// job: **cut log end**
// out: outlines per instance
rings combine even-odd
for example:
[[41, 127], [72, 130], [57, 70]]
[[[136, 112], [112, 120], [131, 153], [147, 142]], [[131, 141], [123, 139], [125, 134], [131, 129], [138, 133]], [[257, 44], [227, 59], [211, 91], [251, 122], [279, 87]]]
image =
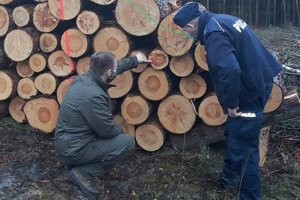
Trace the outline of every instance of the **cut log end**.
[[15, 96], [11, 101], [9, 105], [9, 112], [11, 116], [15, 121], [19, 123], [23, 123], [25, 120], [25, 115], [23, 111], [23, 107], [26, 101], [20, 97], [19, 96]]
[[[142, 36], [147, 35], [151, 33], [155, 30], [159, 23], [160, 17], [160, 11], [158, 7], [158, 6], [154, 0], [141, 1], [139, 0], [135, 0], [131, 1], [118, 1], [115, 13], [116, 19], [118, 23], [124, 30], [132, 35], [138, 36]], [[141, 14], [141, 10], [148, 10], [147, 14]]]
[[76, 22], [78, 29], [83, 33], [87, 35], [89, 35], [93, 34], [99, 29], [100, 25], [100, 20], [96, 13], [95, 13], [91, 11], [82, 11], [77, 17]]
[[182, 56], [173, 57], [170, 62], [170, 69], [174, 75], [181, 77], [185, 77], [192, 73], [194, 68], [194, 63], [193, 58], [188, 54], [186, 54]]
[[55, 77], [52, 74], [48, 73], [44, 73], [39, 75], [35, 78], [34, 84], [37, 89], [43, 94], [47, 94], [50, 95], [55, 92], [56, 87], [57, 85]]
[[158, 31], [158, 40], [160, 45], [164, 51], [168, 54], [172, 56], [179, 56], [184, 54], [188, 52], [190, 49], [193, 43], [193, 39], [181, 29], [181, 28], [174, 24], [173, 19], [174, 16], [170, 15], [167, 17], [160, 23]]
[[41, 54], [40, 53], [36, 53], [36, 54], [31, 55], [29, 59], [29, 65], [32, 70], [32, 71], [36, 72], [40, 72], [44, 70], [46, 66], [46, 61], [45, 57]]
[[[48, 3], [38, 3], [34, 9], [33, 14], [33, 23], [37, 30], [38, 30], [41, 32], [50, 32], [54, 30], [58, 25], [59, 21], [59, 18], [52, 15], [48, 6]], [[58, 2], [55, 3], [58, 5]]]
[[160, 123], [164, 126], [164, 128], [173, 133], [179, 134], [183, 134], [189, 131], [193, 126], [195, 122], [196, 118], [196, 116], [192, 105], [190, 101], [184, 97], [180, 95], [172, 95], [163, 100], [160, 104], [158, 110], [158, 115]]
[[146, 123], [142, 125], [137, 128], [135, 137], [137, 142], [139, 146], [143, 148], [144, 150], [152, 152], [157, 150], [161, 148], [164, 142], [165, 137], [165, 133], [163, 128], [158, 124], [160, 123], [155, 123], [149, 122], [151, 123]]
[[181, 79], [179, 86], [181, 92], [186, 98], [191, 99], [196, 99], [202, 97], [205, 93], [207, 88], [205, 80], [199, 75], [195, 74], [192, 74], [188, 76]]
[[31, 17], [29, 11], [23, 6], [19, 6], [15, 8], [12, 13], [12, 17], [15, 24], [19, 27], [23, 27], [29, 24], [29, 23], [31, 19]]
[[56, 93], [57, 99], [57, 100], [61, 106], [64, 97], [71, 83], [71, 80], [69, 79], [65, 79], [67, 80], [62, 81], [59, 86]]
[[69, 75], [75, 69], [74, 64], [70, 57], [67, 56], [63, 51], [59, 50], [60, 51], [56, 51], [51, 54], [48, 59], [48, 65], [52, 73], [59, 77], [63, 77]]
[[276, 110], [281, 105], [283, 98], [283, 94], [281, 88], [277, 84], [273, 84], [272, 92], [271, 93], [263, 112], [266, 113], [268, 113]]
[[76, 70], [77, 74], [83, 74], [87, 72], [89, 70], [90, 66], [90, 57], [83, 57], [85, 58], [81, 58], [77, 63], [76, 66]]
[[126, 71], [116, 77], [111, 83], [113, 85], [115, 85], [115, 87], [112, 87], [108, 89], [108, 92], [111, 98], [119, 98], [124, 96], [129, 92], [133, 85], [133, 76], [131, 71]]
[[200, 68], [206, 71], [209, 71], [206, 59], [206, 54], [204, 46], [200, 44], [199, 43], [195, 49], [195, 59]]
[[151, 62], [151, 66], [155, 69], [162, 69], [166, 67], [169, 63], [169, 58], [167, 54], [162, 50], [156, 49], [151, 52], [149, 56], [149, 60], [153, 61]]
[[61, 40], [61, 46], [64, 52], [70, 56], [71, 57], [76, 58], [81, 56], [87, 52], [88, 48], [88, 40], [86, 36], [79, 30], [75, 29], [69, 29], [63, 33]]
[[[62, 5], [56, 0], [48, 0], [49, 9], [53, 16], [54, 16], [59, 19], [64, 20], [69, 20], [75, 18], [79, 13], [81, 9], [81, 0], [64, 0], [62, 1]], [[61, 13], [62, 12], [64, 13]]]
[[4, 8], [6, 7], [0, 6], [0, 37], [6, 35], [8, 31], [10, 23], [9, 15], [6, 9]]
[[17, 72], [19, 76], [24, 78], [28, 78], [33, 76], [34, 72], [30, 67], [28, 59], [27, 60], [19, 62], [17, 62], [16, 69]]
[[57, 103], [55, 100], [51, 99], [42, 98], [38, 98], [38, 99], [31, 100], [26, 103], [24, 107], [24, 112], [29, 123], [32, 127], [40, 130], [44, 132], [49, 133], [53, 132], [56, 125], [56, 123], [58, 115], [59, 108]]
[[212, 94], [204, 99], [199, 106], [198, 112], [199, 116], [202, 120], [202, 121], [208, 125], [212, 126], [216, 126], [221, 125], [226, 122], [227, 118], [227, 115], [224, 114], [216, 95], [214, 94]]
[[32, 38], [28, 33], [22, 30], [16, 29], [7, 34], [7, 35], [4, 42], [4, 49], [8, 57], [12, 60], [17, 62], [18, 61], [22, 61], [28, 58], [31, 54], [33, 52], [34, 46]]
[[137, 125], [142, 123], [146, 121], [150, 115], [150, 105], [147, 101], [146, 99], [145, 99], [141, 96], [127, 96], [124, 100], [121, 106], [121, 112], [124, 119], [130, 124]]
[[49, 53], [55, 50], [58, 44], [58, 42], [56, 36], [52, 34], [48, 33], [44, 33], [40, 36], [39, 41], [39, 45], [42, 51], [46, 53]]
[[18, 79], [17, 75], [10, 71], [6, 70], [2, 70], [1, 72], [0, 70], [0, 101], [5, 100], [9, 98], [14, 97], [17, 91], [17, 89], [16, 91]]
[[125, 133], [131, 135], [133, 137], [135, 137], [135, 126], [126, 122], [122, 116], [118, 114], [119, 115], [115, 115], [114, 120], [115, 122], [121, 126], [124, 132]]
[[168, 79], [166, 73], [162, 71], [154, 69], [150, 67], [143, 71], [139, 77], [138, 82], [139, 91], [148, 99], [156, 101], [160, 100], [166, 97], [169, 93], [171, 89], [171, 83]]
[[37, 90], [35, 86], [33, 81], [29, 78], [22, 78], [19, 82], [17, 87], [17, 91], [19, 96], [24, 99], [30, 99], [32, 97], [37, 95]]
[[128, 55], [130, 49], [130, 45], [127, 37], [123, 31], [121, 29], [112, 27], [108, 27], [100, 30], [96, 35], [93, 41], [93, 45], [94, 49], [95, 52], [102, 51], [108, 51], [113, 53], [116, 57], [116, 59], [121, 59]]

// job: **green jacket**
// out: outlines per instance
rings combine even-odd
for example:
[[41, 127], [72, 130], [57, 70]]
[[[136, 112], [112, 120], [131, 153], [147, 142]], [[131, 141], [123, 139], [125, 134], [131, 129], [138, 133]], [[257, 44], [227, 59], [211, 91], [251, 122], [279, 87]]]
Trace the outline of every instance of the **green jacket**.
[[[57, 155], [65, 157], [74, 156], [87, 144], [98, 138], [111, 138], [123, 133], [123, 131], [121, 127], [115, 123], [111, 112], [110, 99], [107, 91], [109, 87], [109, 85], [96, 76], [91, 69], [87, 73], [77, 76], [73, 81], [64, 97], [63, 101], [60, 108], [59, 115], [55, 131], [55, 147]], [[137, 58], [134, 56], [117, 62], [117, 71], [116, 75], [133, 68], [138, 65]]]

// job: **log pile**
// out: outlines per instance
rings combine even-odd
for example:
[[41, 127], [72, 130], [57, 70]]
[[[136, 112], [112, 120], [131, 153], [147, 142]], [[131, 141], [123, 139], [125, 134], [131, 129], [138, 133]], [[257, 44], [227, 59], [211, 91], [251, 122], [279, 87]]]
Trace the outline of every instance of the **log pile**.
[[[73, 76], [85, 73], [89, 68], [89, 60], [92, 53], [98, 51], [110, 51], [119, 59], [139, 53], [152, 60], [151, 64], [141, 64], [137, 67], [120, 75], [111, 83], [117, 85], [108, 91], [111, 98], [115, 99], [114, 113], [116, 123], [121, 125], [125, 132], [135, 137], [138, 144], [147, 151], [155, 151], [162, 146], [167, 135], [170, 134], [170, 138], [187, 133], [194, 133], [195, 128], [207, 137], [211, 133], [221, 129], [226, 120], [209, 80], [204, 47], [200, 44], [193, 46], [193, 39], [184, 33], [180, 28], [173, 24], [171, 12], [178, 7], [176, 1], [146, 0], [91, 0], [87, 1], [73, 0], [36, 0], [26, 4], [19, 0], [0, 0], [0, 116], [8, 111], [13, 119], [19, 123], [28, 122], [32, 127], [47, 133], [52, 133], [55, 127], [60, 105], [63, 101], [63, 97], [72, 81]], [[282, 100], [281, 89], [276, 87], [269, 104], [266, 108], [266, 112], [270, 112], [278, 108]], [[161, 9], [161, 5], [167, 1], [170, 7], [168, 11]]]

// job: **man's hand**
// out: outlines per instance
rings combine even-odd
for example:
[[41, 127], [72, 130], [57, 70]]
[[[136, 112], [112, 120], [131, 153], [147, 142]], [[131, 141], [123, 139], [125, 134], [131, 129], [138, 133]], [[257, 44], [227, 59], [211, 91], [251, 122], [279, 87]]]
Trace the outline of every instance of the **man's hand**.
[[242, 115], [242, 112], [237, 111], [239, 110], [239, 107], [237, 107], [232, 109], [228, 108], [228, 112], [229, 116], [234, 118], [238, 117]]
[[139, 53], [135, 55], [137, 59], [138, 63], [151, 63], [152, 61], [147, 59], [143, 54]]

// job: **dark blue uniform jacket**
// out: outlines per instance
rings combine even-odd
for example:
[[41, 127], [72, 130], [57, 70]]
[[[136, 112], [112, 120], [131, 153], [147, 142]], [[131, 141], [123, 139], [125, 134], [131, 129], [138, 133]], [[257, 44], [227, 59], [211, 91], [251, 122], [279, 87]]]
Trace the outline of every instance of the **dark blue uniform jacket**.
[[207, 12], [200, 15], [198, 36], [197, 38], [205, 47], [207, 55], [206, 56], [211, 77], [213, 81], [218, 98], [225, 113], [227, 113], [227, 108], [234, 108], [238, 106], [245, 105], [265, 94], [266, 84], [270, 83], [275, 76], [281, 71], [282, 67], [274, 58], [271, 54], [262, 44], [255, 35], [249, 26], [243, 21], [237, 17], [221, 14], [215, 14]]

